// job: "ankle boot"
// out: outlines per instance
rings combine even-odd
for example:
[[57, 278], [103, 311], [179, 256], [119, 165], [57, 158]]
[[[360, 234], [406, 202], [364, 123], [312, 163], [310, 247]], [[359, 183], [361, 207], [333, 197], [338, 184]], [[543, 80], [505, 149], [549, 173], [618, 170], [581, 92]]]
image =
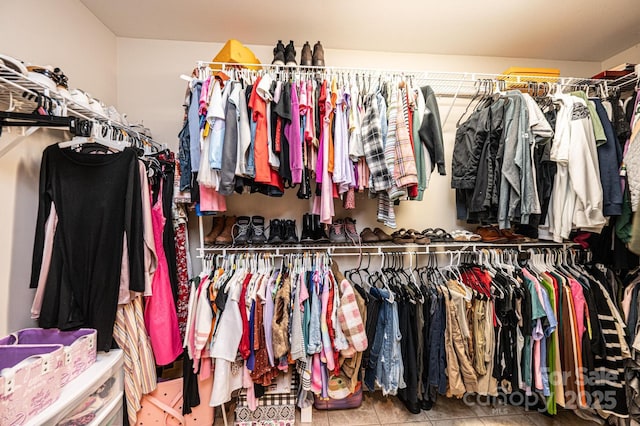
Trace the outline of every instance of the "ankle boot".
[[299, 242], [308, 243], [314, 241], [314, 237], [313, 218], [311, 214], [303, 214], [303, 225], [301, 237]]
[[329, 238], [326, 233], [324, 226], [324, 224], [320, 222], [320, 215], [313, 215], [314, 238], [314, 241], [320, 243], [325, 243], [329, 242]]
[[311, 47], [308, 41], [303, 45], [303, 47], [301, 53], [300, 65], [308, 67], [308, 66], [312, 66], [312, 54]]
[[342, 219], [336, 219], [330, 227], [329, 234], [329, 239], [331, 243], [338, 244], [347, 242], [347, 237], [345, 233], [344, 227], [344, 223]]
[[217, 238], [223, 230], [225, 223], [225, 216], [215, 216], [213, 218], [212, 227], [210, 231], [204, 238], [204, 244], [214, 244]]
[[225, 245], [233, 242], [233, 229], [236, 222], [236, 216], [229, 216], [225, 218], [223, 230], [221, 232], [215, 239], [215, 244]]
[[344, 221], [344, 227], [345, 233], [348, 239], [354, 244], [359, 245], [361, 242], [360, 236], [356, 228], [356, 221], [348, 216]]
[[249, 240], [251, 244], [263, 244], [267, 242], [267, 239], [265, 234], [264, 221], [265, 223], [264, 217], [260, 216], [253, 216], [251, 219], [251, 223], [250, 230], [251, 228], [250, 240]]
[[312, 56], [312, 60], [313, 66], [325, 67], [324, 53], [324, 50], [319, 40], [314, 46], [313, 54]]
[[281, 219], [271, 219], [269, 227], [269, 233], [268, 244], [279, 244], [283, 242], [283, 225]]
[[286, 46], [285, 51], [285, 64], [288, 66], [295, 66], [297, 65], [296, 58], [296, 53], [294, 43], [293, 41], [289, 41], [291, 42]]
[[239, 216], [234, 227], [235, 228], [234, 232], [233, 243], [235, 245], [237, 244], [242, 245], [246, 244], [250, 242], [251, 234], [250, 224], [251, 220], [248, 216]]
[[284, 228], [284, 242], [288, 244], [297, 244], [298, 242], [297, 232], [295, 220], [288, 219], [283, 223], [285, 223]]
[[284, 66], [285, 62], [285, 47], [280, 39], [278, 42], [276, 46], [273, 51], [274, 55], [274, 58], [271, 65], [275, 65]]

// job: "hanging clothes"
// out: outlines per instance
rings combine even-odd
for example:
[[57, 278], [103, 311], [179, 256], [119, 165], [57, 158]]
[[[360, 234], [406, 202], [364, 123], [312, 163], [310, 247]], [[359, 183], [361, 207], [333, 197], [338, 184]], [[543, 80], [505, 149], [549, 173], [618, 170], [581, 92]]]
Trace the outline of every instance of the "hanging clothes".
[[[276, 268], [267, 256], [231, 256], [224, 260], [221, 267], [212, 267], [211, 273], [202, 275], [198, 290], [192, 290], [185, 347], [190, 358], [200, 365], [200, 374], [210, 374], [213, 364], [214, 388], [209, 405], [216, 406], [229, 401], [233, 390], [240, 388], [258, 389], [271, 385], [281, 373], [289, 370], [292, 361], [298, 364], [296, 371], [302, 371], [303, 391], [338, 398], [342, 398], [355, 389], [359, 381], [359, 366], [362, 361], [362, 352], [369, 347], [365, 331], [366, 307], [364, 301], [354, 288], [352, 283], [322, 256], [316, 255], [314, 259], [309, 256], [291, 256], [284, 259], [281, 268]], [[255, 409], [258, 405], [248, 392], [247, 399]], [[242, 378], [243, 370], [247, 372], [248, 381]], [[216, 306], [212, 316], [210, 306]]]
[[128, 248], [129, 286], [130, 291], [144, 292], [144, 257], [141, 191], [137, 157], [133, 148], [107, 155], [82, 154], [52, 145], [43, 152], [40, 180], [38, 219], [36, 227], [31, 284], [31, 288], [37, 288], [42, 264], [45, 235], [45, 225], [52, 206], [56, 209], [58, 221], [55, 231], [51, 257], [39, 320], [39, 325], [44, 328], [56, 327], [62, 329], [89, 327], [98, 329], [98, 349], [109, 350], [112, 345], [112, 332], [117, 307], [124, 239]]
[[162, 213], [162, 183], [157, 201], [152, 207], [152, 219], [154, 231], [156, 250], [159, 257], [158, 267], [154, 275], [152, 286], [152, 296], [146, 299], [144, 317], [157, 365], [167, 365], [173, 362], [182, 352], [182, 348], [177, 315], [169, 277], [169, 269], [163, 246], [163, 233], [166, 220]]
[[[219, 212], [227, 209], [223, 198], [235, 192], [258, 192], [271, 196], [282, 196], [285, 188], [300, 185], [296, 195], [305, 200], [311, 196], [310, 180], [314, 178], [317, 184], [313, 209], [327, 225], [333, 222], [335, 198], [340, 199], [347, 210], [355, 207], [355, 192], [369, 189], [379, 200], [379, 220], [392, 227], [396, 227], [393, 203], [403, 199], [421, 199], [427, 186], [427, 179], [437, 164], [439, 174], [444, 174], [443, 145], [441, 125], [435, 94], [429, 86], [419, 89], [406, 80], [400, 83], [405, 87], [398, 89], [398, 77], [383, 81], [376, 87], [363, 90], [356, 78], [342, 76], [332, 79], [293, 74], [289, 80], [278, 74], [253, 75], [249, 73], [221, 77], [221, 72], [190, 84], [185, 124], [180, 134], [180, 160], [183, 170], [197, 171], [195, 183], [182, 177], [180, 189], [192, 188], [192, 198], [203, 212]], [[205, 161], [192, 161], [199, 154]]]

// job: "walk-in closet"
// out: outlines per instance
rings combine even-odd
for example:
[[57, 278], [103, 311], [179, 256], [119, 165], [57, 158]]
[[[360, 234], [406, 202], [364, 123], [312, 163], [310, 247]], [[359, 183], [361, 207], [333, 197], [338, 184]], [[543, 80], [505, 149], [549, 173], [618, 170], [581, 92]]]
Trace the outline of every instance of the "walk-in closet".
[[640, 37], [640, 10], [632, 0], [598, 4], [572, 0], [551, 4], [464, 0], [456, 3], [411, 0], [302, 3], [283, 0], [268, 3], [152, 0], [4, 0], [0, 6], [0, 179], [5, 229], [0, 247], [0, 425], [176, 425], [191, 426], [396, 425], [640, 425]]

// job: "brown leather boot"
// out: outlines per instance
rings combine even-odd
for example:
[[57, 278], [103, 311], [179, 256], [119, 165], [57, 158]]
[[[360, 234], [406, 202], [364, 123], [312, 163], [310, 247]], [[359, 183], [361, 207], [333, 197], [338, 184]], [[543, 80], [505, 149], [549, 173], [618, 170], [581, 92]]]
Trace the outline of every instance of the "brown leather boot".
[[301, 53], [300, 65], [308, 67], [308, 66], [312, 66], [312, 52], [311, 47], [308, 41], [303, 45], [303, 47]]
[[312, 57], [312, 62], [313, 66], [325, 67], [324, 53], [324, 50], [319, 40], [314, 46]]
[[216, 237], [215, 244], [223, 245], [226, 244], [233, 244], [233, 229], [236, 222], [236, 216], [230, 216], [225, 218], [224, 227], [220, 234]]
[[223, 230], [225, 222], [225, 216], [220, 217], [220, 216], [213, 217], [212, 227], [210, 231], [204, 238], [204, 244], [214, 244], [217, 238]]

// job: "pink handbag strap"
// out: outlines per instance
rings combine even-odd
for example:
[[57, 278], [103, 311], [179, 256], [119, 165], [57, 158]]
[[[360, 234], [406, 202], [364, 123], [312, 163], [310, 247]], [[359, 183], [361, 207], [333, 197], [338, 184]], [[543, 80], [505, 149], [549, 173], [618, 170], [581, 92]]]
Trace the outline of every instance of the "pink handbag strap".
[[167, 420], [169, 415], [177, 419], [182, 425], [186, 425], [183, 415], [172, 406], [175, 405], [182, 399], [182, 395], [178, 394], [171, 402], [171, 406], [170, 406], [149, 394], [145, 395], [145, 399], [152, 403], [165, 412], [165, 424], [168, 424]]

